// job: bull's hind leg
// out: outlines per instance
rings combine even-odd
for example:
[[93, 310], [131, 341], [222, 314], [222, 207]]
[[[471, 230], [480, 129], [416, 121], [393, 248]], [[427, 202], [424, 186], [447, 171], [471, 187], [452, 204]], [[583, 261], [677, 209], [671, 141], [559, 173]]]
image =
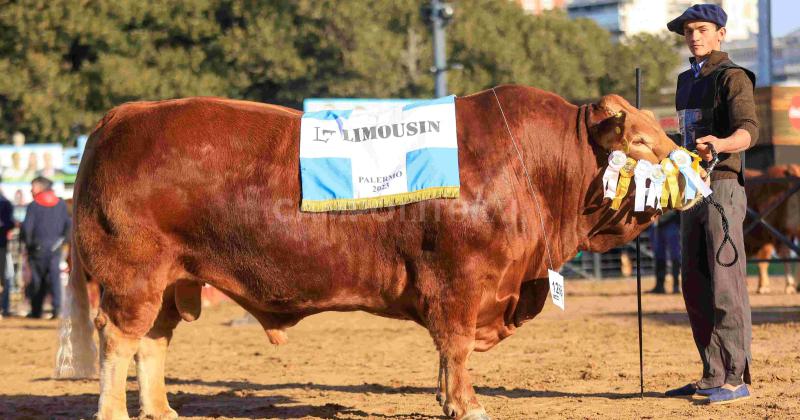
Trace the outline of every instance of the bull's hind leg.
[[[766, 294], [770, 292], [770, 282], [768, 270], [769, 264], [768, 262], [757, 263], [759, 275], [757, 294]], [[758, 259], [769, 259], [772, 255], [774, 248], [772, 244], [766, 244], [757, 250], [756, 257]]]
[[158, 283], [149, 283], [146, 279], [137, 281], [109, 283], [118, 287], [106, 287], [103, 294], [100, 310], [95, 322], [100, 338], [100, 363], [101, 367], [99, 408], [96, 417], [100, 420], [110, 420], [129, 419], [126, 404], [126, 391], [127, 373], [132, 358], [139, 350], [141, 340], [152, 327], [161, 307], [162, 290], [158, 290]]
[[200, 290], [190, 294], [183, 293], [180, 300], [175, 298], [175, 287], [170, 287], [165, 291], [161, 310], [152, 328], [140, 341], [138, 351], [135, 356], [137, 364], [137, 373], [140, 395], [140, 419], [165, 420], [178, 418], [177, 412], [170, 407], [167, 398], [165, 382], [165, 362], [167, 349], [175, 328], [182, 318], [177, 306], [176, 301], [184, 302], [191, 301], [189, 306], [196, 307], [199, 316]]
[[96, 420], [120, 420], [129, 419], [126, 403], [126, 384], [128, 368], [132, 357], [136, 351], [139, 343], [139, 338], [125, 334], [114, 323], [110, 322], [107, 315], [101, 311], [98, 315], [95, 322], [99, 331], [100, 343], [100, 391], [98, 411], [96, 415]]
[[[793, 294], [797, 292], [796, 285], [796, 280], [793, 274], [794, 263], [788, 262], [784, 262], [784, 273], [786, 281], [785, 290], [784, 288], [786, 294]], [[778, 255], [782, 258], [791, 258], [791, 252], [789, 248], [785, 246], [781, 246]]]

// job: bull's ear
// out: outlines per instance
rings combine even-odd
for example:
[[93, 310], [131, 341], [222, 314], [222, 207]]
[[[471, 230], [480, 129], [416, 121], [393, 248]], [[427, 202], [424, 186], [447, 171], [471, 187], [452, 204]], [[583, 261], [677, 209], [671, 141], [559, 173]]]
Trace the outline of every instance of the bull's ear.
[[605, 150], [611, 150], [617, 145], [621, 144], [624, 136], [626, 114], [622, 110], [604, 119], [598, 123], [590, 127], [589, 132], [590, 138]]

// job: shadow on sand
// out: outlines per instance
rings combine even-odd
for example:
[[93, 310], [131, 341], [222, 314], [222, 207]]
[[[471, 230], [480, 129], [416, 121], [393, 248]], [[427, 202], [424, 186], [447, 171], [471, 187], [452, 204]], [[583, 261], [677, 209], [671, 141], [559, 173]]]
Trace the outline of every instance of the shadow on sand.
[[[390, 415], [371, 414], [354, 408], [330, 403], [319, 405], [297, 404], [294, 400], [280, 395], [272, 396], [239, 395], [233, 391], [224, 391], [214, 395], [197, 394], [180, 392], [176, 393], [169, 393], [168, 398], [172, 407], [183, 417], [222, 417], [256, 419], [297, 419], [310, 417], [321, 418], [339, 418], [343, 415], [359, 418], [430, 418], [417, 413]], [[92, 419], [97, 408], [98, 394], [80, 394], [59, 396], [15, 395], [0, 395], [3, 404], [0, 408], [0, 418], [5, 420], [14, 419]], [[127, 403], [129, 415], [134, 418], [139, 413], [137, 391], [127, 391]]]
[[[796, 306], [770, 306], [766, 307], [755, 307], [751, 309], [752, 319], [752, 325], [773, 324], [780, 324], [800, 322], [800, 307]], [[643, 315], [645, 319], [671, 325], [689, 325], [689, 319], [686, 311], [672, 311], [668, 312], [644, 312]], [[605, 314], [603, 316], [618, 317], [636, 317], [637, 313], [632, 311], [630, 312], [616, 312]]]
[[[366, 383], [359, 385], [331, 385], [325, 384], [303, 383], [262, 384], [241, 381], [206, 381], [195, 379], [189, 379], [167, 378], [167, 384], [181, 384], [220, 387], [237, 390], [268, 391], [295, 390], [307, 390], [363, 394], [367, 393], [380, 394], [429, 394], [433, 399], [434, 393], [434, 387], [400, 386], [396, 387], [372, 383]], [[494, 397], [498, 396], [511, 399], [522, 398], [557, 398], [561, 397], [578, 398], [599, 398], [616, 399], [639, 398], [639, 393], [614, 393], [610, 392], [588, 393], [577, 393], [547, 390], [508, 389], [504, 387], [492, 387], [476, 386], [475, 390], [478, 395]], [[662, 393], [646, 392], [644, 397], [661, 397]]]
[[[344, 385], [332, 385], [305, 383], [261, 384], [242, 381], [207, 381], [196, 379], [167, 378], [167, 385], [191, 385], [224, 388], [215, 394], [200, 394], [178, 391], [168, 395], [171, 406], [183, 417], [229, 417], [253, 419], [269, 418], [282, 419], [294, 419], [310, 417], [329, 418], [347, 417], [380, 419], [405, 418], [431, 419], [436, 418], [419, 413], [407, 413], [388, 415], [369, 413], [355, 408], [333, 403], [319, 405], [299, 404], [294, 399], [281, 395], [253, 395], [260, 391], [283, 391], [304, 390], [351, 393], [356, 394], [429, 394], [434, 405], [433, 387], [395, 387], [378, 384]], [[35, 418], [64, 419], [92, 418], [97, 406], [98, 395], [93, 393], [57, 396], [46, 395], [1, 395], [0, 419], [30, 419]], [[475, 391], [482, 396], [513, 398], [604, 398], [614, 400], [638, 398], [639, 393], [577, 393], [547, 390], [507, 389], [503, 387], [478, 387]], [[138, 414], [138, 392], [130, 389], [127, 393], [128, 413], [133, 416]], [[647, 392], [644, 397], [661, 397], [661, 393]], [[35, 381], [46, 382], [50, 378], [40, 378]], [[129, 378], [129, 387], [135, 382], [135, 378]]]

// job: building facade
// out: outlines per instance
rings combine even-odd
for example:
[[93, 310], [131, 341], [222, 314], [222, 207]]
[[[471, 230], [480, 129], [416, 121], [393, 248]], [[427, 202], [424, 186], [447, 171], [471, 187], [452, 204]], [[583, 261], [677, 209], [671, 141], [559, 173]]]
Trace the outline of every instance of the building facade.
[[569, 0], [515, 0], [525, 12], [537, 15], [547, 10], [560, 9], [564, 10]]
[[[612, 33], [616, 40], [640, 33], [664, 33], [668, 22], [679, 15], [687, 8], [698, 1], [695, 0], [570, 0], [565, 8], [571, 18], [585, 18], [593, 20]], [[758, 32], [758, 0], [719, 0], [707, 2], [720, 4], [732, 18], [727, 27], [729, 40], [735, 40], [746, 39]]]

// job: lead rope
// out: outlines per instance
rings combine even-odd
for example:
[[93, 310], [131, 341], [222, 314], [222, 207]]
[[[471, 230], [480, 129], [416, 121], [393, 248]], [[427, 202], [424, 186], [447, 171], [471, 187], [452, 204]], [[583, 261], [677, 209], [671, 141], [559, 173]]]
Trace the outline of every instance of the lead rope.
[[509, 125], [494, 87], [493, 86], [492, 90], [498, 105], [508, 133], [510, 137], [520, 163], [524, 171], [526, 178], [529, 191], [534, 200], [539, 218], [544, 238], [545, 246], [550, 270], [554, 271], [551, 257], [549, 247], [547, 235], [544, 224], [541, 209], [539, 205], [537, 197], [534, 192], [529, 174], [526, 166], [523, 160], [522, 155], [518, 147]]
[[[724, 236], [723, 240], [715, 254], [716, 263], [724, 267], [730, 267], [738, 262], [738, 252], [729, 234], [729, 223], [724, 211], [724, 208], [713, 198], [713, 194], [707, 197], [703, 197], [702, 201], [714, 207], [720, 215], [721, 219]], [[734, 254], [732, 261], [728, 263], [722, 263], [721, 258], [722, 250], [727, 242], [733, 250]], [[709, 164], [708, 171], [709, 178], [719, 160], [718, 155], [714, 147], [711, 143], [706, 143], [709, 147], [712, 155], [712, 159]]]

